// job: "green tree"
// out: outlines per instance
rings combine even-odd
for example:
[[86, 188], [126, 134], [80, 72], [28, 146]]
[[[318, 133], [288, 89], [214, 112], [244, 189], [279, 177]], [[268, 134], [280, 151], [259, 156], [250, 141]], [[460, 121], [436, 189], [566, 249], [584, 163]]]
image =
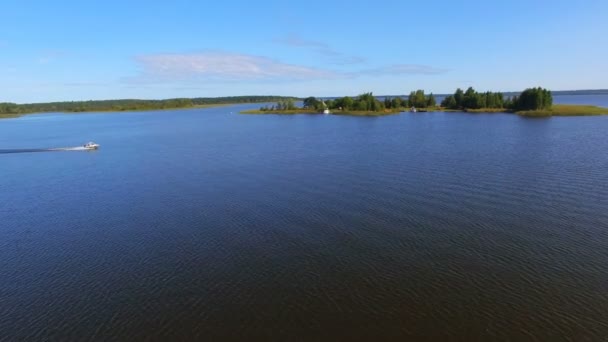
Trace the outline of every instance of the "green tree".
[[453, 95], [449, 95], [451, 96], [447, 96], [441, 103], [441, 106], [446, 108], [453, 109], [457, 109], [458, 107], [457, 103], [454, 96]]
[[391, 100], [391, 104], [390, 108], [397, 109], [402, 107], [403, 106], [402, 99], [400, 97], [396, 97]]
[[526, 89], [520, 94], [519, 98], [513, 100], [513, 106], [515, 110], [531, 110], [550, 109], [553, 101], [551, 92], [546, 89], [539, 87], [535, 88], [530, 88]]
[[435, 107], [436, 105], [436, 100], [433, 94], [434, 93], [430, 93], [426, 101], [426, 106], [429, 107]]
[[362, 111], [366, 111], [368, 110], [368, 106], [367, 101], [356, 101], [355, 108], [357, 110]]
[[319, 100], [314, 97], [308, 97], [303, 100], [303, 107], [306, 108], [316, 108], [318, 103], [320, 102]]
[[284, 105], [286, 110], [292, 110], [296, 109], [296, 107], [293, 100], [289, 99], [286, 99]]
[[352, 98], [347, 96], [346, 96], [342, 98], [342, 106], [344, 110], [348, 110], [352, 108], [353, 108], [353, 104], [354, 102]]
[[479, 96], [475, 90], [471, 87], [470, 87], [465, 91], [464, 96], [462, 102], [462, 107], [471, 109], [480, 108], [479, 105]]
[[497, 92], [495, 93], [494, 94], [494, 102], [496, 107], [494, 108], [505, 108], [504, 103], [503, 94], [501, 93]]
[[424, 90], [420, 90], [420, 89], [415, 92], [415, 102], [414, 100], [415, 107], [417, 107], [421, 108], [426, 107], [427, 101]]
[[411, 91], [408, 97], [408, 103], [407, 101], [408, 107], [414, 107], [415, 105], [416, 92], [415, 91]]
[[456, 103], [456, 107], [458, 108], [462, 108], [463, 107], [464, 97], [464, 93], [462, 89], [458, 88], [457, 89], [454, 94], [454, 98]]
[[392, 99], [389, 97], [385, 97], [384, 100], [384, 104], [385, 108], [392, 108]]
[[421, 108], [427, 107], [427, 98], [425, 95], [424, 90], [418, 90], [410, 92], [410, 94], [408, 97], [408, 107], [412, 107]]

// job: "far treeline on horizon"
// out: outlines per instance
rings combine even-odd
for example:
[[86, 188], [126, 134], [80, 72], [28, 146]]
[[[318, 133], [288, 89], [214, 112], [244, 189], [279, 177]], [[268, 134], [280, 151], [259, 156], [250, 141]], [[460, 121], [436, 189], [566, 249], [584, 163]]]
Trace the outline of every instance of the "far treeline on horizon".
[[[557, 91], [553, 92], [540, 87], [526, 89], [521, 92], [477, 92], [472, 86], [465, 91], [459, 88], [451, 95], [443, 94], [435, 95], [431, 93], [427, 95], [423, 89], [413, 91], [408, 95], [374, 96], [372, 92], [365, 93], [355, 97], [311, 97], [303, 98], [288, 96], [237, 96], [215, 97], [181, 98], [158, 100], [132, 99], [75, 101], [18, 104], [9, 102], [0, 102], [0, 115], [9, 117], [26, 114], [52, 112], [86, 112], [158, 110], [188, 108], [200, 108], [234, 104], [277, 102], [276, 105], [264, 106], [257, 110], [250, 110], [241, 112], [247, 114], [306, 114], [321, 113], [329, 109], [334, 114], [376, 116], [398, 113], [413, 108], [422, 111], [508, 112], [515, 112], [522, 115], [533, 116], [574, 115], [589, 115], [608, 114], [608, 110], [600, 107], [579, 105], [553, 105], [553, 95], [589, 95], [608, 94], [608, 89]], [[297, 108], [294, 101], [303, 101], [303, 107]], [[441, 103], [437, 103], [436, 96], [444, 97]]]

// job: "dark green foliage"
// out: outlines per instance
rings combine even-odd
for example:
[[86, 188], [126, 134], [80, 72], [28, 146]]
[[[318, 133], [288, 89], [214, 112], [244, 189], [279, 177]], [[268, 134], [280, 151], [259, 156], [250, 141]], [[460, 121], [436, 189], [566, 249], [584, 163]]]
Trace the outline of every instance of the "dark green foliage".
[[405, 105], [407, 105], [400, 97], [396, 97], [392, 98], [388, 97], [384, 97], [384, 108], [389, 109], [397, 109], [401, 108]]
[[383, 111], [385, 107], [384, 103], [376, 99], [370, 91], [369, 93], [365, 93], [358, 96], [354, 101], [354, 109], [361, 111]]
[[457, 89], [454, 94], [454, 98], [456, 103], [456, 107], [454, 108], [459, 108], [461, 107], [463, 103], [464, 93], [462, 89], [458, 88]]
[[314, 97], [309, 97], [303, 100], [303, 107], [306, 108], [318, 108], [319, 105], [321, 105], [321, 101], [320, 101]]
[[353, 99], [347, 96], [344, 97], [336, 99], [331, 102], [332, 106], [328, 108], [330, 109], [349, 110], [354, 109], [354, 103]]
[[353, 108], [354, 104], [354, 102], [352, 98], [347, 96], [342, 99], [342, 108], [347, 110]]
[[512, 108], [512, 104], [513, 104], [511, 99], [510, 97], [506, 97], [504, 100], [503, 105], [503, 107], [507, 109], [511, 109]]
[[392, 99], [389, 97], [385, 97], [384, 100], [384, 104], [385, 108], [392, 108]]
[[400, 97], [396, 97], [391, 100], [391, 106], [390, 108], [398, 109], [402, 107], [403, 107], [404, 104], [402, 99]]
[[451, 95], [449, 96], [448, 96], [441, 102], [441, 106], [446, 108], [453, 109], [457, 109], [458, 107], [458, 105], [455, 99], [455, 96]]
[[513, 105], [514, 109], [518, 111], [527, 110], [536, 110], [551, 109], [552, 103], [553, 101], [551, 92], [546, 89], [539, 87], [535, 88], [529, 88], [524, 90], [517, 100], [513, 100]]
[[427, 107], [427, 99], [425, 95], [424, 90], [416, 90], [418, 91], [413, 92], [415, 91], [410, 92], [410, 94], [408, 98], [408, 107], [413, 107], [422, 108]]
[[504, 105], [503, 94], [498, 92], [494, 93], [492, 92], [478, 93], [471, 86], [464, 93], [459, 87], [454, 94], [455, 95], [448, 96], [442, 101], [441, 106], [451, 109], [469, 109], [492, 108], [500, 109], [501, 108], [505, 108]]
[[435, 107], [436, 105], [436, 100], [433, 94], [431, 93], [430, 93], [427, 98], [426, 102], [426, 106], [429, 107]]
[[0, 103], [0, 113], [3, 114], [17, 114], [22, 113], [18, 110], [20, 110], [19, 105], [18, 105], [14, 103]]
[[470, 87], [465, 91], [462, 103], [462, 107], [465, 108], [470, 108], [472, 109], [481, 108], [480, 103], [480, 97], [478, 93], [471, 87]]
[[360, 101], [356, 101], [354, 105], [354, 109], [358, 110], [359, 111], [366, 111], [368, 110], [368, 106], [366, 102]]
[[288, 99], [286, 100], [277, 102], [276, 109], [277, 110], [292, 110], [296, 109], [296, 107], [292, 99]]
[[510, 98], [505, 98], [502, 93], [494, 92], [477, 93], [471, 86], [464, 93], [460, 88], [451, 96], [447, 96], [441, 103], [442, 106], [450, 109], [477, 109], [486, 108], [501, 109], [503, 108], [517, 111], [530, 110], [546, 110], [551, 108], [552, 104], [552, 95], [550, 91], [540, 87], [527, 89], [518, 96], [516, 95]]
[[332, 100], [328, 100], [324, 102], [325, 106], [322, 107], [321, 110], [325, 109], [336, 110], [346, 110], [369, 111], [382, 111], [387, 108], [386, 104], [386, 100], [382, 102], [376, 99], [371, 92], [369, 93], [365, 93], [360, 95], [354, 99], [347, 96], [345, 97], [339, 98]]

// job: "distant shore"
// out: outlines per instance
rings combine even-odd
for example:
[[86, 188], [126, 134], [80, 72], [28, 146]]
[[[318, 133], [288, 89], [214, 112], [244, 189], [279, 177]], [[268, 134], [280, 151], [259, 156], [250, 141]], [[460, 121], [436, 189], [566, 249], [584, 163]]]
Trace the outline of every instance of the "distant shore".
[[109, 109], [105, 110], [96, 110], [76, 111], [78, 112], [70, 111], [65, 111], [43, 112], [33, 112], [14, 114], [6, 114], [0, 113], [0, 119], [5, 118], [15, 118], [27, 115], [40, 114], [60, 113], [65, 114], [91, 114], [100, 113], [107, 114], [133, 112], [156, 111], [183, 110], [196, 109], [213, 108], [234, 105], [236, 104], [210, 104], [206, 105], [199, 105], [188, 107], [161, 108], [153, 109], [135, 109], [113, 110]]
[[108, 100], [74, 101], [18, 104], [7, 102], [0, 102], [0, 118], [10, 118], [28, 114], [59, 113], [113, 112], [147, 111], [160, 110], [188, 109], [205, 108], [238, 104], [265, 103], [286, 100], [293, 100], [298, 98], [281, 96], [230, 96], [228, 97], [202, 98], [180, 98], [160, 100], [146, 100], [130, 99]]

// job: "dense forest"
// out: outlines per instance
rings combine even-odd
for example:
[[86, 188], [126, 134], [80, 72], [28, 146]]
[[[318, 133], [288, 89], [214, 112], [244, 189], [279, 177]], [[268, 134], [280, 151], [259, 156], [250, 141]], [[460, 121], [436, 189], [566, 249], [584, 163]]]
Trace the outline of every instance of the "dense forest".
[[405, 98], [397, 96], [393, 97], [384, 97], [382, 101], [375, 97], [371, 92], [352, 97], [348, 96], [330, 99], [320, 99], [313, 97], [308, 97], [303, 100], [303, 107], [299, 109], [291, 99], [280, 101], [275, 105], [262, 107], [259, 111], [247, 111], [251, 112], [279, 112], [284, 111], [297, 112], [320, 113], [327, 109], [337, 113], [353, 112], [380, 113], [394, 113], [413, 108], [425, 110], [447, 109], [469, 111], [473, 110], [484, 111], [546, 111], [551, 109], [553, 101], [551, 92], [541, 87], [527, 89], [518, 95], [506, 96], [499, 92], [478, 92], [470, 86], [466, 91], [458, 88], [453, 95], [447, 95], [438, 108], [435, 97], [432, 93], [426, 95], [424, 90], [413, 91]]
[[140, 100], [134, 99], [112, 100], [101, 100], [40, 103], [23, 104], [7, 103], [0, 103], [0, 114], [20, 114], [44, 112], [79, 112], [102, 111], [121, 111], [144, 110], [166, 109], [179, 108], [189, 108], [198, 106], [228, 104], [272, 102], [279, 101], [291, 100], [295, 99], [291, 97], [273, 96], [231, 96], [233, 97], [199, 98], [181, 98], [161, 100]]
[[[404, 100], [400, 97], [386, 97], [381, 101], [375, 97], [372, 92], [362, 94], [355, 97], [351, 97], [347, 96], [339, 98], [322, 100], [314, 97], [308, 97], [303, 100], [303, 108], [315, 112], [322, 112], [326, 109], [344, 111], [373, 112], [390, 112], [399, 111], [405, 108], [415, 107], [419, 108], [436, 107], [436, 101], [433, 94], [425, 95], [424, 90], [417, 90], [412, 92], [407, 100]], [[292, 100], [280, 101], [276, 105], [270, 106], [264, 106], [260, 108], [260, 111], [298, 110]]]
[[449, 95], [442, 101], [441, 106], [450, 109], [460, 110], [473, 109], [501, 109], [517, 111], [530, 110], [550, 110], [553, 102], [552, 93], [546, 89], [539, 87], [525, 89], [519, 96], [505, 97], [502, 93], [496, 92], [485, 92], [481, 93], [476, 91], [470, 86], [466, 91], [458, 88], [453, 95]]

